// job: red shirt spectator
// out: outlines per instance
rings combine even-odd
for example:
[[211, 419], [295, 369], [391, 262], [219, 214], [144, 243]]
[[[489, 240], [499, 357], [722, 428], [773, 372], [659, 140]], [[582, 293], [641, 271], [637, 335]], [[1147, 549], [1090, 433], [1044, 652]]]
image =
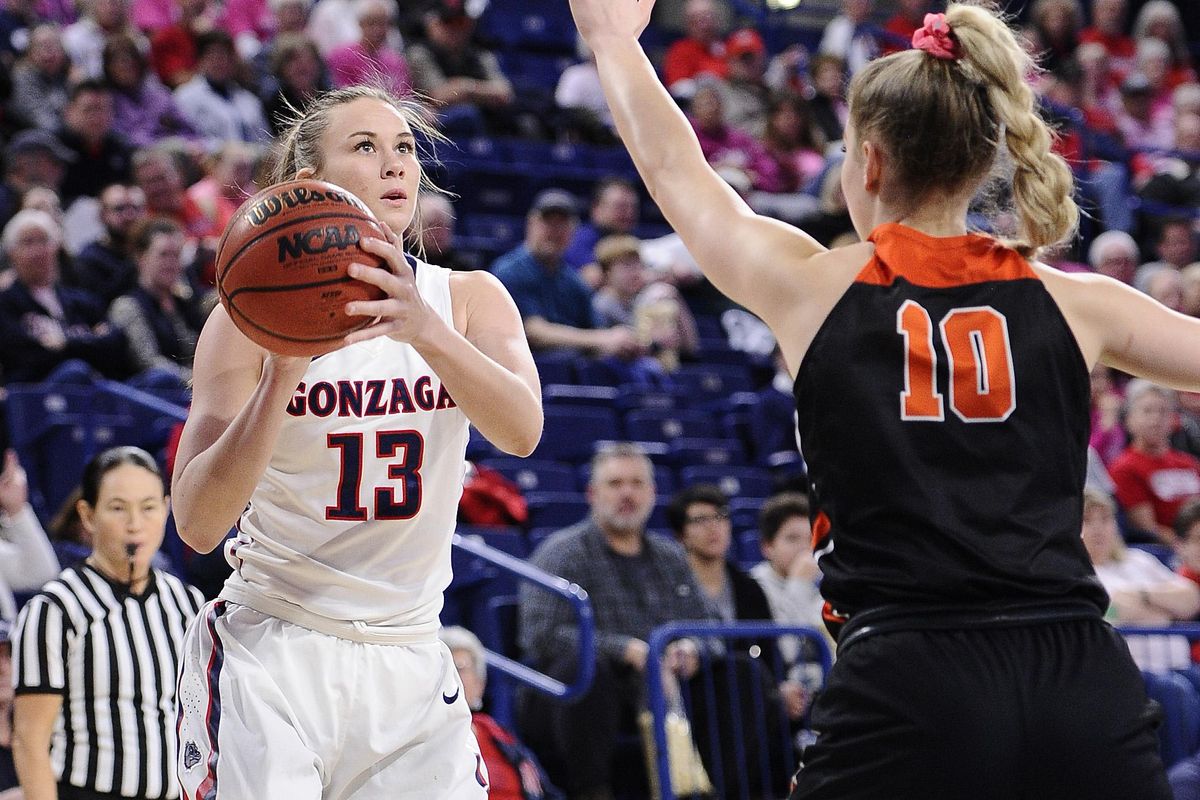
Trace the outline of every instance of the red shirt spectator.
[[883, 55], [888, 55], [910, 48], [913, 33], [923, 25], [924, 16], [930, 9], [930, 0], [900, 0], [898, 12], [888, 20], [883, 27], [885, 35], [880, 37]]
[[1135, 380], [1126, 389], [1126, 426], [1131, 437], [1130, 445], [1110, 466], [1110, 473], [1116, 485], [1116, 497], [1126, 512], [1129, 522], [1137, 529], [1153, 533], [1167, 544], [1175, 544], [1176, 537], [1172, 527], [1182, 502], [1200, 495], [1200, 459], [1169, 447], [1169, 439], [1174, 423], [1174, 393], [1147, 381]]
[[726, 50], [722, 40], [718, 12], [713, 0], [690, 0], [684, 10], [686, 37], [675, 42], [667, 49], [663, 64], [664, 82], [668, 89], [675, 91], [677, 82], [691, 80], [705, 74], [725, 79], [727, 73]]

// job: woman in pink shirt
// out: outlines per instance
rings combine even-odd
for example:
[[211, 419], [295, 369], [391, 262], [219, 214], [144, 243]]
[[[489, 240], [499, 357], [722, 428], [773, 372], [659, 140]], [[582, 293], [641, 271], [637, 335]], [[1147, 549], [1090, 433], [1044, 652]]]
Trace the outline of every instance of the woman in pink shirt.
[[358, 0], [355, 9], [362, 36], [358, 42], [340, 47], [331, 52], [327, 60], [334, 86], [339, 88], [354, 84], [369, 83], [377, 77], [382, 77], [391, 91], [402, 95], [411, 89], [411, 77], [407, 62], [400, 52], [392, 48], [387, 41], [389, 32], [394, 23], [395, 5], [379, 0]]

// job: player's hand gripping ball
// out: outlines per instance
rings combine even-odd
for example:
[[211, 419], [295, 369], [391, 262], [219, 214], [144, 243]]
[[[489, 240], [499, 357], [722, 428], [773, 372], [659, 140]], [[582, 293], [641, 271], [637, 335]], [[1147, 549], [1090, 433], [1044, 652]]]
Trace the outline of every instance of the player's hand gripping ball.
[[270, 351], [289, 356], [316, 356], [341, 347], [344, 335], [371, 325], [374, 319], [344, 313], [347, 301], [384, 299], [385, 293], [374, 285], [348, 277], [347, 268], [354, 261], [388, 268], [385, 262], [361, 249], [358, 242], [369, 237], [388, 240], [382, 228], [365, 204], [348, 191], [326, 182], [306, 178], [274, 185], [252, 196], [238, 209], [222, 237], [217, 249], [216, 268], [218, 295], [236, 327], [251, 340]]

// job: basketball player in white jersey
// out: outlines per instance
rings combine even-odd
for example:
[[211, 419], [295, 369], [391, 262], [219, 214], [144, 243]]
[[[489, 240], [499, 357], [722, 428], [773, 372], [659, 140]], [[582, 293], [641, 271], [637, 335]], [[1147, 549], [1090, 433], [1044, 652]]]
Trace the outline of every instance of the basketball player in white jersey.
[[313, 359], [284, 357], [265, 351], [241, 335], [218, 305], [200, 337], [195, 360], [193, 406], [180, 443], [172, 489], [181, 538], [200, 552], [212, 551], [237, 526], [225, 552], [234, 569], [218, 599], [206, 606], [189, 631], [180, 678], [178, 776], [187, 798], [254, 800], [485, 798], [488, 778], [470, 728], [470, 713], [448, 651], [437, 638], [443, 590], [451, 580], [450, 545], [463, 474], [469, 421], [502, 451], [525, 456], [538, 444], [542, 425], [539, 382], [516, 307], [501, 284], [486, 272], [451, 273], [405, 254], [393, 232], [409, 229], [423, 177], [412, 132], [427, 125], [422, 106], [364, 86], [321, 94], [283, 137], [274, 179], [313, 177], [340, 185], [360, 197], [385, 225], [392, 241], [363, 240], [362, 249], [385, 260], [390, 270], [354, 264], [351, 275], [385, 290], [385, 300], [350, 302], [347, 312], [378, 320], [333, 352]]

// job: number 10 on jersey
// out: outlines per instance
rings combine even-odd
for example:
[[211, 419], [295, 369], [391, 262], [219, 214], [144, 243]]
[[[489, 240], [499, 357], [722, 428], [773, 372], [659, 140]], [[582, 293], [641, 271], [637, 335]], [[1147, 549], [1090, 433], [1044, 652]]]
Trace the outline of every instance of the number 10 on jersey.
[[903, 337], [905, 346], [904, 387], [900, 394], [900, 415], [905, 421], [943, 421], [945, 417], [945, 401], [937, 385], [939, 349], [947, 359], [949, 378], [949, 404], [952, 411], [965, 423], [1005, 421], [1017, 407], [1011, 347], [1006, 317], [990, 306], [969, 307], [952, 309], [944, 315], [937, 327], [940, 334], [935, 344], [933, 320], [926, 308], [912, 300], [906, 300], [897, 311], [897, 332]]

